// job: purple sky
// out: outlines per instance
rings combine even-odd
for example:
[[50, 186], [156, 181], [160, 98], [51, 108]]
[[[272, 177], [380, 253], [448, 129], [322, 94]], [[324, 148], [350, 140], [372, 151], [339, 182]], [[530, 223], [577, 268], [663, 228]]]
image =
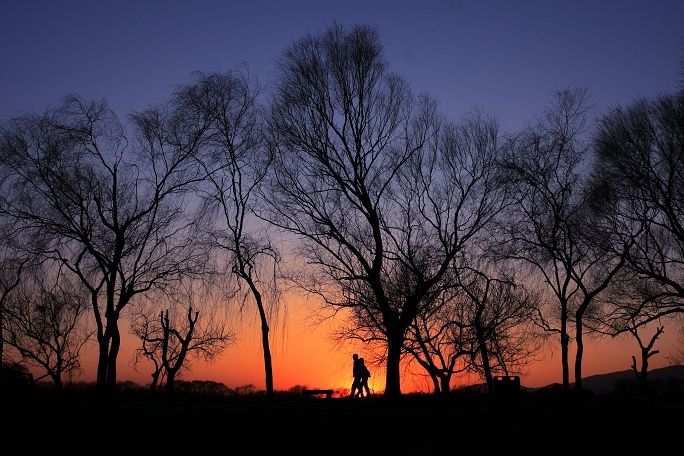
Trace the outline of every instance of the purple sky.
[[576, 86], [588, 87], [599, 112], [612, 105], [676, 89], [679, 80], [678, 61], [684, 54], [684, 0], [569, 1], [294, 1], [57, 1], [1, 0], [0, 5], [0, 120], [28, 112], [42, 110], [70, 92], [89, 98], [106, 98], [120, 117], [166, 98], [176, 85], [188, 81], [192, 72], [247, 68], [266, 85], [274, 78], [274, 63], [284, 48], [300, 36], [323, 30], [335, 20], [344, 25], [365, 24], [377, 27], [391, 68], [405, 77], [416, 92], [428, 92], [438, 99], [442, 110], [454, 119], [473, 107], [495, 114], [505, 128], [514, 128], [541, 112], [553, 90]]

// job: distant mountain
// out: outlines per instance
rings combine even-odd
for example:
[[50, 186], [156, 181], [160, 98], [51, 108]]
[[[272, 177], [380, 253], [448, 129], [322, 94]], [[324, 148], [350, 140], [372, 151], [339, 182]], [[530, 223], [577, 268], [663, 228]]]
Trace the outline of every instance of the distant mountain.
[[[620, 371], [594, 375], [583, 378], [583, 388], [597, 394], [610, 394], [619, 391], [623, 392], [636, 391], [639, 385], [633, 370]], [[650, 370], [648, 374], [650, 388], [651, 392], [664, 391], [684, 393], [684, 365], [677, 365]], [[558, 383], [554, 383], [541, 387], [527, 387], [521, 384], [520, 389], [531, 393], [560, 393], [562, 385]], [[478, 383], [455, 388], [458, 392], [484, 394], [488, 391], [485, 383]], [[570, 389], [574, 388], [575, 384], [571, 382]]]
[[[632, 370], [625, 370], [610, 373], [594, 375], [583, 378], [583, 388], [593, 391], [596, 394], [609, 394], [614, 392], [619, 389], [627, 390], [638, 387], [637, 378]], [[648, 374], [649, 383], [662, 384], [672, 381], [677, 381], [684, 382], [684, 365], [679, 365], [650, 370]], [[554, 385], [550, 385], [543, 388], [550, 388]], [[574, 382], [570, 387], [574, 387]]]

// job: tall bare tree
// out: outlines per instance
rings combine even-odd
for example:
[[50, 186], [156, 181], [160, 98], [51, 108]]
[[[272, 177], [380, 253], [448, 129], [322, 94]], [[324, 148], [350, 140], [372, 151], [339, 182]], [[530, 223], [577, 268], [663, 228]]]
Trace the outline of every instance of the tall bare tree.
[[225, 259], [229, 272], [238, 279], [237, 284], [246, 291], [239, 294], [243, 302], [250, 301], [254, 303], [259, 317], [267, 397], [274, 395], [272, 358], [270, 344], [270, 335], [273, 323], [278, 319], [280, 301], [276, 284], [277, 268], [280, 258], [280, 253], [270, 240], [261, 220], [254, 216], [257, 193], [270, 165], [270, 158], [264, 143], [261, 126], [261, 114], [257, 102], [259, 90], [255, 83], [250, 83], [248, 76], [229, 73], [201, 75], [196, 82], [180, 91], [180, 97], [186, 105], [201, 110], [210, 121], [204, 144], [203, 162], [205, 166], [209, 186], [205, 194], [205, 202], [218, 216], [217, 224], [210, 232], [212, 247], [218, 247]]
[[296, 41], [283, 55], [270, 122], [274, 158], [267, 202], [271, 221], [303, 240], [299, 251], [309, 262], [314, 272], [305, 288], [319, 294], [332, 309], [349, 309], [360, 339], [381, 338], [386, 348], [386, 396], [400, 395], [400, 363], [406, 331], [439, 287], [451, 260], [466, 242], [471, 241], [496, 208], [490, 165], [496, 153], [496, 125], [481, 118], [471, 136], [462, 134], [467, 129], [442, 123], [430, 99], [413, 97], [404, 81], [388, 71], [376, 31], [360, 25], [347, 30], [336, 24], [321, 34]]
[[120, 344], [119, 320], [121, 313], [136, 295], [163, 287], [181, 277], [195, 272], [206, 256], [195, 246], [197, 220], [186, 200], [195, 184], [205, 178], [194, 156], [209, 122], [196, 112], [185, 109], [172, 101], [168, 106], [139, 113], [130, 118], [134, 133], [130, 138], [104, 102], [87, 102], [77, 97], [68, 97], [56, 108], [47, 110], [44, 114], [21, 117], [3, 124], [0, 136], [0, 211], [20, 226], [34, 241], [41, 241], [43, 257], [56, 262], [65, 270], [71, 271], [89, 291], [99, 350], [97, 377], [98, 391], [113, 392], [116, 385], [117, 360]]
[[34, 277], [23, 280], [18, 293], [13, 295], [7, 304], [4, 334], [5, 340], [16, 355], [14, 361], [38, 368], [45, 373], [36, 378], [50, 377], [56, 389], [62, 391], [64, 376], [80, 369], [80, 352], [92, 334], [84, 323], [83, 318], [88, 309], [89, 303], [88, 293], [77, 283], [71, 283], [60, 277], [53, 286], [45, 281], [45, 277]]
[[[568, 325], [574, 318], [577, 349], [575, 361], [575, 380], [577, 389], [582, 390], [582, 371], [584, 323], [585, 316], [598, 302], [597, 298], [607, 287], [624, 266], [628, 252], [633, 242], [633, 237], [616, 237], [603, 225], [604, 220], [592, 212], [592, 195], [589, 184], [589, 144], [583, 137], [586, 131], [587, 95], [585, 90], [559, 91], [553, 106], [547, 110], [541, 121], [511, 139], [508, 149], [510, 155], [503, 164], [510, 176], [515, 202], [509, 225], [508, 256], [528, 264], [541, 275], [554, 296], [554, 310], [545, 317], [540, 313], [542, 327], [558, 333], [560, 338], [563, 386], [564, 391], [569, 390], [569, 374], [568, 351], [570, 340]], [[559, 322], [558, 326], [552, 326], [548, 317], [555, 315]]]
[[388, 239], [383, 232], [382, 211], [387, 204], [388, 188], [392, 184], [399, 169], [422, 144], [424, 138], [411, 138], [403, 134], [409, 127], [413, 102], [406, 83], [395, 75], [389, 74], [381, 55], [381, 46], [376, 32], [366, 27], [356, 27], [348, 31], [334, 25], [324, 33], [299, 40], [286, 51], [282, 59], [270, 125], [275, 156], [269, 196], [271, 219], [274, 224], [302, 237], [301, 253], [322, 272], [328, 289], [320, 294], [330, 305], [348, 305], [341, 285], [347, 282], [358, 287], [365, 285], [377, 303], [377, 316], [389, 332], [386, 395], [400, 395], [399, 366], [402, 337], [399, 303], [390, 303], [382, 279]]
[[[600, 120], [595, 142], [597, 153], [596, 177], [608, 203], [606, 212], [613, 217], [615, 230], [622, 237], [634, 236], [636, 241], [627, 258], [630, 269], [623, 281], [628, 287], [629, 297], [628, 301], [615, 299], [610, 317], [613, 327], [622, 327], [625, 331], [632, 322], [642, 325], [669, 315], [684, 312], [684, 91], [674, 95], [665, 95], [653, 100], [641, 99], [627, 107], [616, 107]], [[626, 320], [627, 324], [619, 324], [620, 319]], [[617, 290], [618, 294], [624, 294], [624, 290]]]

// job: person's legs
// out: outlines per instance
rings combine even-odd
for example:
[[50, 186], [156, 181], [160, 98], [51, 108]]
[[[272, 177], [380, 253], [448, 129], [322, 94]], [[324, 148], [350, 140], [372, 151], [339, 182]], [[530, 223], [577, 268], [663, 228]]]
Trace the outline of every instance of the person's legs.
[[362, 378], [358, 378], [357, 383], [357, 396], [359, 397], [363, 397], [363, 388], [362, 390], [363, 384], [363, 380]]
[[357, 397], [355, 396], [361, 393], [361, 385], [359, 379], [360, 378], [354, 378], [354, 380], [352, 384], [350, 395], [350, 397]]

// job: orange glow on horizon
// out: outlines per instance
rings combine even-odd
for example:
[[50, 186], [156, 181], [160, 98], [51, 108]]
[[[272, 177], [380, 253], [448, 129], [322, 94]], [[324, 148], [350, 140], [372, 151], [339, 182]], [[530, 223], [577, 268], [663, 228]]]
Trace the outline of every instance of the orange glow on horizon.
[[[338, 347], [330, 337], [331, 322], [315, 327], [308, 316], [311, 309], [301, 302], [291, 302], [286, 332], [276, 331], [271, 345], [275, 389], [279, 391], [300, 387], [340, 390], [341, 395], [348, 394], [352, 383], [352, 353], [358, 353], [363, 356], [366, 351], [363, 346], [346, 343]], [[258, 325], [251, 325], [240, 329], [237, 342], [225, 350], [223, 354], [212, 363], [192, 360], [193, 368], [179, 377], [188, 380], [208, 380], [224, 383], [229, 389], [252, 384], [256, 390], [265, 390], [263, 359]], [[583, 376], [630, 369], [631, 356], [640, 353], [637, 344], [628, 334], [615, 339], [588, 339], [585, 343]], [[548, 346], [527, 368], [527, 372], [521, 376], [522, 386], [538, 387], [561, 382], [560, 356], [552, 339]], [[137, 341], [123, 331], [127, 329], [127, 322], [122, 321], [120, 327], [123, 336], [118, 361], [118, 377], [120, 381], [132, 381], [139, 384], [150, 384], [150, 366], [143, 362], [136, 367], [131, 364]], [[668, 366], [667, 355], [672, 352], [676, 338], [676, 331], [666, 331], [656, 346], [662, 352], [649, 360], [649, 369]], [[402, 392], [432, 392], [432, 383], [425, 375], [409, 374], [406, 368], [402, 368]], [[94, 381], [96, 376], [97, 354], [95, 342], [91, 342], [84, 354], [82, 361], [83, 370], [81, 377], [74, 377], [73, 381]], [[385, 367], [368, 364], [372, 374], [368, 384], [374, 394], [382, 394], [385, 386]], [[452, 378], [452, 389], [483, 381], [472, 375]], [[570, 353], [570, 379], [574, 382], [574, 345]], [[411, 372], [418, 372], [417, 366], [412, 366]], [[648, 328], [643, 333], [650, 334], [652, 329]]]

